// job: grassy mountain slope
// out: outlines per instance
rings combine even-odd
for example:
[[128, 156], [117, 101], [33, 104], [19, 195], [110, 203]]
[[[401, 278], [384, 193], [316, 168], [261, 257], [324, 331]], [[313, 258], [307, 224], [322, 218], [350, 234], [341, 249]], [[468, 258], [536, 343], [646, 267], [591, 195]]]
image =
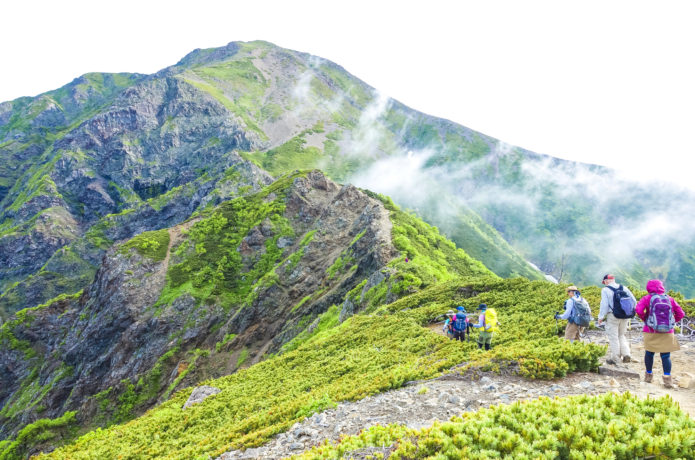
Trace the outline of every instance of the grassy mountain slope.
[[[222, 389], [221, 393], [183, 411], [182, 407], [192, 389], [182, 391], [163, 404], [130, 423], [90, 433], [45, 458], [114, 458], [119, 455], [141, 458], [205, 458], [209, 455], [218, 455], [231, 448], [259, 445], [278, 432], [285, 430], [298, 420], [343, 400], [358, 399], [373, 393], [400, 386], [407, 381], [434, 376], [461, 362], [469, 362], [468, 366], [489, 369], [504, 369], [531, 377], [546, 378], [563, 375], [570, 371], [595, 369], [604, 348], [587, 344], [571, 344], [555, 336], [554, 324], [551, 320], [520, 321], [520, 317], [550, 318], [564, 296], [562, 288], [547, 282], [479, 277], [441, 283], [377, 309], [375, 314], [359, 314], [334, 327], [324, 329], [293, 350], [281, 354], [233, 375], [204, 383]], [[423, 327], [452, 305], [462, 304], [472, 311], [481, 301], [497, 307], [503, 329], [496, 340], [497, 345], [490, 352], [480, 352], [474, 344], [451, 341]]]
[[[77, 430], [126, 421], [160, 401], [167, 400], [176, 389], [237, 371], [280, 351], [296, 349], [312, 337], [361, 311], [372, 311], [403, 296], [461, 276], [494, 276], [491, 272], [421, 220], [397, 208], [385, 196], [376, 199], [351, 186], [339, 187], [317, 171], [295, 172], [258, 191], [201, 211], [188, 221], [173, 228], [145, 232], [108, 250], [92, 284], [82, 293], [60, 297], [34, 308], [20, 311], [0, 327], [0, 361], [8, 365], [0, 375], [0, 428], [5, 436], [23, 438], [21, 428], [38, 418], [55, 418], [76, 410], [79, 414]], [[25, 429], [37, 433], [37, 425]]]

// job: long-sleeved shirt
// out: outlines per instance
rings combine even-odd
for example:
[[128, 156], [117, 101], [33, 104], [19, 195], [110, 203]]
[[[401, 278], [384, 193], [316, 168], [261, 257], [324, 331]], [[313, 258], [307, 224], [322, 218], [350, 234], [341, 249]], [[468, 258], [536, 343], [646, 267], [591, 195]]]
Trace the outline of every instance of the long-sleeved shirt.
[[[599, 310], [598, 320], [604, 321], [608, 313], [612, 314], [614, 298], [614, 292], [608, 286], [618, 289], [620, 285], [614, 282], [607, 286], [602, 289], [601, 293], [600, 312]], [[635, 303], [637, 303], [636, 299], [632, 293], [627, 287], [623, 286], [623, 290], [630, 296]]]
[[485, 312], [483, 312], [479, 315], [478, 322], [479, 323], [473, 324], [472, 323], [472, 327], [476, 328], [480, 328], [484, 326], [485, 320]]

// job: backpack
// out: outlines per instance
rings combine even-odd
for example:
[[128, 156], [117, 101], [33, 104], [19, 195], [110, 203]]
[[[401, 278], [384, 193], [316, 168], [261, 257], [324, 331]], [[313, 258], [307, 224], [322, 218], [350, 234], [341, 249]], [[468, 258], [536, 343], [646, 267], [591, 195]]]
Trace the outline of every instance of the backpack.
[[615, 317], [620, 319], [633, 318], [635, 315], [635, 310], [636, 304], [635, 302], [624, 289], [622, 285], [620, 285], [617, 289], [610, 286], [606, 286], [613, 291], [613, 307], [612, 312]]
[[467, 327], [466, 315], [460, 312], [455, 314], [454, 319], [452, 322], [453, 328], [456, 331], [464, 331], [468, 328]]
[[651, 296], [649, 308], [649, 313], [644, 323], [658, 333], [667, 333], [675, 327], [675, 319], [673, 313], [670, 296], [664, 294], [652, 294]]
[[569, 321], [581, 327], [587, 327], [590, 325], [591, 317], [591, 311], [588, 302], [584, 298], [581, 297], [577, 298], [572, 298], [573, 303], [572, 312]]
[[483, 330], [486, 332], [494, 332], [498, 330], [497, 325], [498, 324], [497, 315], [495, 309], [489, 308], [485, 310], [484, 319], [484, 326]]

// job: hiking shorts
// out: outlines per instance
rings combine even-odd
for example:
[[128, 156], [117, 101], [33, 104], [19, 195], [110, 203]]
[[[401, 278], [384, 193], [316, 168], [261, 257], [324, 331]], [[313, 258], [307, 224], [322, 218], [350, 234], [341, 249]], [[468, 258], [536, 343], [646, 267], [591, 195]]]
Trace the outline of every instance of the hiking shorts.
[[458, 331], [456, 331], [456, 329], [453, 333], [453, 337], [455, 340], [464, 341], [465, 341], [466, 330]]
[[493, 336], [493, 332], [489, 331], [481, 331], [478, 336], [477, 342], [482, 345], [491, 345], [492, 338]]

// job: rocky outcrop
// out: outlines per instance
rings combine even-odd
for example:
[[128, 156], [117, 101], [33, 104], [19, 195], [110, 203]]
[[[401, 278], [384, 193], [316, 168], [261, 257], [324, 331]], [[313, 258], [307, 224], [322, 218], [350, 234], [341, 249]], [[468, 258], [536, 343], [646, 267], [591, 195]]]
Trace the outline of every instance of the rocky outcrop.
[[200, 403], [209, 397], [219, 393], [221, 391], [219, 388], [213, 387], [206, 385], [195, 388], [186, 402], [183, 407], [185, 409], [195, 404]]
[[[294, 236], [276, 240], [280, 254], [263, 276], [275, 279], [272, 283], [257, 282], [252, 299], [231, 305], [213, 294], [204, 299], [184, 290], [170, 301], [161, 301], [173, 266], [182, 260], [178, 247], [187, 240], [198, 219], [170, 228], [166, 257], [157, 260], [125, 246], [115, 246], [105, 254], [93, 282], [78, 299], [61, 301], [22, 314], [23, 321], [15, 320], [5, 325], [0, 348], [0, 405], [6, 408], [0, 415], [0, 434], [7, 436], [15, 433], [20, 427], [40, 417], [56, 418], [67, 410], [79, 410], [81, 420], [123, 420], [141, 411], [182, 385], [190, 385], [205, 378], [222, 376], [237, 369], [242, 350], [248, 357], [246, 362], [257, 362], [267, 352], [276, 352], [333, 305], [341, 305], [348, 291], [380, 270], [398, 253], [391, 244], [391, 223], [384, 205], [352, 186], [338, 186], [316, 170], [284, 179], [284, 188], [275, 185], [264, 200], [279, 200], [281, 215], [270, 215], [258, 225], [249, 228], [235, 249], [245, 258], [240, 276], [257, 268], [261, 252], [279, 231], [272, 222], [285, 218]], [[128, 393], [133, 407], [123, 408], [121, 395]], [[112, 232], [131, 232], [119, 224]], [[36, 385], [45, 386], [45, 392], [35, 393]]]
[[[218, 202], [237, 193], [240, 187], [251, 186], [252, 190], [269, 183], [270, 176], [238, 155], [235, 150], [251, 151], [262, 145], [257, 133], [248, 131], [235, 115], [213, 97], [178, 78], [172, 76], [158, 79], [152, 78], [130, 87], [115, 96], [110, 106], [59, 137], [45, 151], [37, 144], [31, 144], [40, 149], [31, 155], [43, 155], [41, 162], [28, 167], [24, 178], [3, 197], [0, 220], [18, 227], [32, 225], [35, 218], [53, 208], [73, 223], [70, 231], [16, 232], [0, 231], [0, 260], [12, 260], [0, 270], [0, 315], [47, 300], [49, 295], [41, 279], [48, 275], [38, 271], [61, 248], [76, 241], [105, 216], [132, 209], [137, 212], [128, 218], [119, 218], [129, 224], [108, 233], [111, 241], [129, 237], [139, 232], [174, 225], [186, 219], [201, 205]], [[167, 202], [165, 210], [155, 209], [142, 203], [180, 186], [195, 183], [199, 178], [197, 190], [191, 190], [183, 202]], [[47, 128], [61, 123], [54, 112], [57, 106], [49, 96], [42, 96], [44, 111], [32, 122]], [[103, 254], [103, 248], [92, 248], [79, 244], [73, 246], [79, 257], [92, 264]], [[220, 182], [230, 182], [225, 174], [229, 168], [235, 168], [234, 188], [222, 191], [215, 189]], [[3, 147], [2, 155], [13, 155], [15, 146], [11, 143]], [[63, 284], [70, 287], [85, 278], [84, 273]], [[30, 160], [26, 150], [17, 153], [17, 162]], [[13, 287], [15, 293], [1, 292], [20, 280], [24, 285]], [[57, 269], [59, 276], [72, 276], [68, 270]], [[18, 290], [27, 294], [15, 295]]]

